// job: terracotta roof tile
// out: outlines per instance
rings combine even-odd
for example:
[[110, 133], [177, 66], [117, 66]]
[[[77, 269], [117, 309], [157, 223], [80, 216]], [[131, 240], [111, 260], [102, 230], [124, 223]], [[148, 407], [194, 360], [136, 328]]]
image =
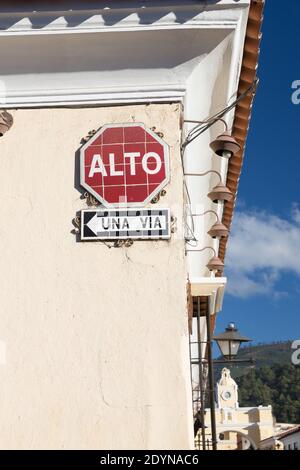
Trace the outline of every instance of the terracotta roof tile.
[[[242, 149], [239, 153], [230, 159], [229, 162], [227, 177], [227, 186], [235, 195], [234, 201], [225, 204], [222, 222], [230, 228], [232, 221], [242, 167], [246, 142], [251, 116], [251, 112], [254, 96], [249, 95], [238, 103], [236, 108], [232, 134], [241, 145]], [[256, 74], [260, 49], [259, 49], [261, 37], [261, 27], [263, 19], [263, 13], [265, 0], [252, 0], [250, 5], [248, 21], [245, 40], [244, 51], [238, 91], [238, 96], [247, 90], [256, 78]], [[222, 239], [219, 248], [219, 257], [224, 261], [226, 253], [227, 239]]]

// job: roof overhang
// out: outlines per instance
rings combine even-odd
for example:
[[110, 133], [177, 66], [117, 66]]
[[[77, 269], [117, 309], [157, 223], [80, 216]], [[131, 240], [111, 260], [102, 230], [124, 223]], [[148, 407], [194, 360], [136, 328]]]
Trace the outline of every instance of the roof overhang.
[[96, 1], [61, 0], [56, 2], [28, 0], [28, 1], [0, 2], [0, 58], [1, 64], [0, 101], [6, 108], [44, 106], [87, 105], [101, 105], [144, 102], [184, 101], [187, 93], [194, 93], [190, 78], [198, 64], [240, 25], [241, 11], [248, 8], [250, 0], [221, 0], [217, 2], [208, 2], [192, 0]]
[[209, 306], [210, 314], [214, 315], [220, 311], [221, 311], [223, 302], [224, 295], [227, 279], [219, 277], [220, 278], [211, 278], [204, 277], [200, 278], [190, 278], [190, 292], [193, 297], [199, 297], [206, 296], [210, 298], [210, 302]]

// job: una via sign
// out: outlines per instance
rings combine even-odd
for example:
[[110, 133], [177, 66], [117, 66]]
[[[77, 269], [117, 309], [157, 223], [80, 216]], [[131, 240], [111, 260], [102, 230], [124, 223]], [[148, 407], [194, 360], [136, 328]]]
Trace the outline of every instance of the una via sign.
[[129, 209], [127, 210], [83, 210], [81, 216], [81, 240], [95, 240], [100, 239], [104, 240], [125, 239], [170, 239], [170, 209]]

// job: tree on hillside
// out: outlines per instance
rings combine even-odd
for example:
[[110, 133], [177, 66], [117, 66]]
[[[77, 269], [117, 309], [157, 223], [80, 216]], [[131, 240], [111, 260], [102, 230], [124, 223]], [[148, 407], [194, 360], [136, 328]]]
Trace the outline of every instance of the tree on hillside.
[[300, 423], [300, 368], [290, 365], [276, 365], [271, 367], [265, 366], [250, 370], [248, 373], [238, 378], [240, 406], [244, 406], [248, 407], [261, 405], [264, 406], [272, 405], [274, 414], [276, 418], [277, 422], [287, 422], [296, 424]]

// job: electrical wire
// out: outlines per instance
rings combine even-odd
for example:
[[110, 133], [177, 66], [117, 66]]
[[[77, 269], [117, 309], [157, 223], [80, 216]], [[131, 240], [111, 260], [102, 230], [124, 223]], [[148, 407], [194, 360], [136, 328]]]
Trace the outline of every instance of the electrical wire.
[[234, 108], [235, 108], [238, 103], [243, 99], [251, 92], [255, 93], [259, 82], [257, 77], [252, 84], [232, 103], [225, 108], [201, 123], [196, 126], [189, 132], [185, 141], [182, 145], [182, 149], [184, 149], [192, 142], [217, 122], [221, 118], [224, 116]]
[[[191, 242], [195, 242], [197, 243], [198, 241], [195, 236], [195, 228], [194, 219], [192, 215], [192, 213], [190, 213], [191, 214], [185, 216], [185, 227], [186, 235], [190, 234], [192, 236], [190, 237], [185, 236], [185, 239], [186, 243], [192, 246]], [[185, 148], [181, 148], [181, 157], [183, 172], [183, 179], [185, 191], [187, 198], [187, 204], [191, 212], [191, 199], [189, 191], [187, 184], [186, 177], [184, 173], [184, 158]], [[189, 217], [190, 217], [192, 222], [192, 226], [190, 227], [187, 221], [188, 216]]]
[[[258, 85], [258, 79], [254, 79], [256, 80], [249, 86], [247, 90], [243, 93], [231, 104], [219, 112], [212, 116], [206, 120], [206, 123], [199, 124], [192, 129], [188, 135], [192, 135], [196, 133], [196, 136], [191, 140], [187, 142], [189, 143], [200, 135], [208, 129], [229, 112], [245, 97], [251, 92], [255, 92], [256, 89]], [[198, 133], [196, 132], [199, 131]]]
[[[234, 109], [239, 102], [247, 96], [250, 92], [255, 94], [257, 88], [259, 83], [259, 79], [257, 77], [253, 82], [243, 93], [239, 95], [237, 99], [225, 108], [201, 123], [197, 124], [188, 134], [185, 140], [181, 146], [181, 155], [182, 165], [184, 177], [184, 186], [187, 198], [188, 204], [191, 210], [191, 199], [189, 191], [187, 184], [185, 173], [184, 162], [184, 156], [186, 147], [203, 133], [205, 132], [233, 109]], [[191, 213], [190, 215], [186, 217], [185, 225], [185, 229], [187, 229], [187, 233], [191, 233], [191, 238], [185, 237], [185, 240], [188, 245], [195, 247], [194, 243], [196, 242], [196, 247], [198, 242], [195, 235], [195, 227], [194, 218]], [[187, 221], [187, 217], [191, 216], [192, 226], [190, 227]]]

